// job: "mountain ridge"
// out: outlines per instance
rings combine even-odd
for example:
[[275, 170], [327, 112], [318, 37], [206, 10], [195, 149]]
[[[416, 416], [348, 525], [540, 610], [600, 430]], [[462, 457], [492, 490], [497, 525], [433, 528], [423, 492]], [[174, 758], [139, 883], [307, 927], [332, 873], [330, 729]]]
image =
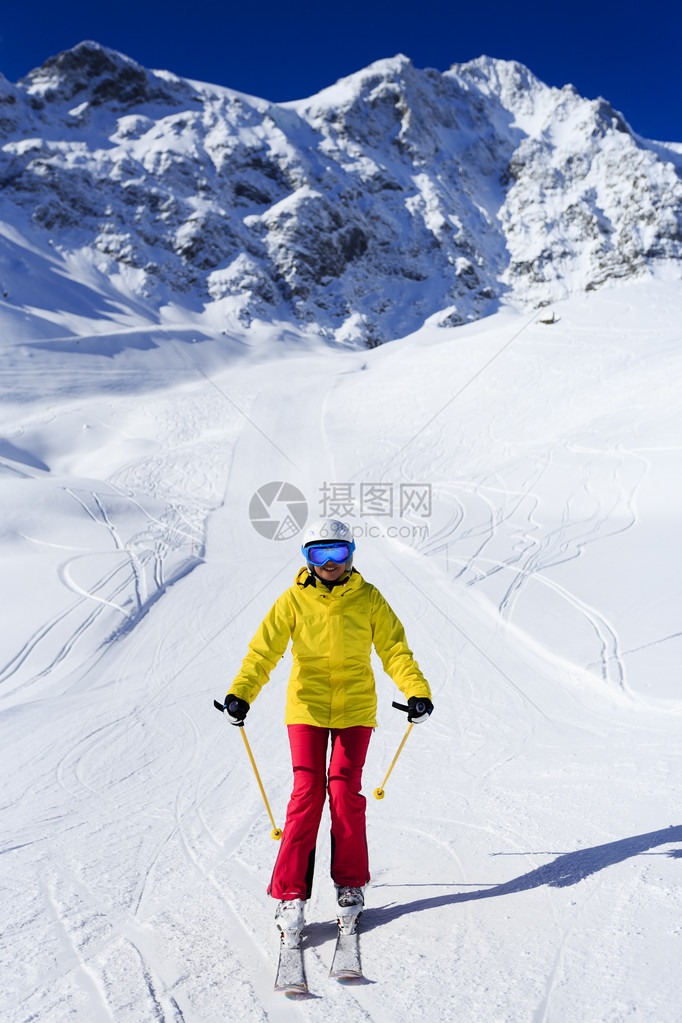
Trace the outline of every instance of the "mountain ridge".
[[[246, 328], [255, 320], [295, 322], [345, 346], [372, 346], [410, 332], [426, 321], [452, 326], [482, 317], [506, 303], [530, 309], [614, 282], [660, 273], [679, 277], [682, 264], [682, 160], [676, 147], [641, 139], [605, 99], [582, 99], [573, 87], [549, 88], [520, 63], [482, 57], [442, 72], [416, 68], [406, 55], [381, 59], [306, 99], [279, 104], [145, 67], [115, 51], [88, 40], [46, 61], [14, 85], [0, 78], [0, 219], [32, 239], [50, 258], [84, 262], [126, 301], [142, 302], [154, 320], [185, 312], [215, 329]], [[8, 260], [0, 261], [2, 292], [10, 306], [14, 289]]]

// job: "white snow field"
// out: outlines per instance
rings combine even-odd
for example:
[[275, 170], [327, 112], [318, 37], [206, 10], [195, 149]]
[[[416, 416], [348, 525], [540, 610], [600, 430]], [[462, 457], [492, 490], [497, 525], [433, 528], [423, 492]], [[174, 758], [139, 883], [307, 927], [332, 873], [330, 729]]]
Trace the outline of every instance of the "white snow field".
[[[283, 326], [212, 340], [186, 323], [161, 329], [131, 315], [119, 328], [84, 316], [47, 340], [30, 321], [4, 320], [0, 436], [2, 603], [0, 712], [2, 915], [0, 1017], [12, 1023], [221, 1021], [536, 1023], [679, 1022], [682, 901], [681, 719], [682, 297], [678, 284], [650, 280], [573, 298], [555, 307], [556, 323], [540, 323], [546, 312], [502, 312], [462, 328], [430, 328], [371, 351], [334, 350]], [[301, 565], [295, 525], [282, 540], [263, 537], [248, 520], [252, 494], [268, 482], [287, 482], [304, 493], [310, 518], [336, 511], [357, 530], [356, 567], [380, 588], [402, 619], [417, 659], [433, 686], [435, 711], [427, 725], [414, 728], [379, 801], [373, 799], [405, 731], [405, 718], [390, 707], [399, 694], [377, 664], [380, 716], [365, 772], [372, 875], [360, 942], [366, 983], [343, 987], [328, 981], [334, 934], [327, 819], [323, 819], [303, 954], [311, 995], [294, 1003], [272, 993], [278, 943], [267, 886], [277, 847], [239, 732], [216, 713], [261, 618]], [[247, 732], [277, 824], [282, 825], [292, 777], [283, 719], [288, 655], [248, 714]], [[273, 502], [272, 517], [283, 517], [287, 502]]]

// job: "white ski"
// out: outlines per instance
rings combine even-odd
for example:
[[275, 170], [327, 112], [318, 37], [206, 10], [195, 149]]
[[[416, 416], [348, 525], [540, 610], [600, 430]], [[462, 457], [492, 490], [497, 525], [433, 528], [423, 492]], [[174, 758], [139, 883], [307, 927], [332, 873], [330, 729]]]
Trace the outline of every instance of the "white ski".
[[342, 983], [356, 981], [363, 977], [360, 957], [359, 940], [359, 935], [356, 917], [350, 931], [340, 923], [335, 950], [329, 974], [330, 978]]
[[300, 940], [298, 944], [293, 947], [285, 944], [284, 934], [280, 943], [279, 959], [275, 981], [274, 990], [288, 997], [294, 997], [308, 993], [308, 989], [304, 971], [303, 955]]

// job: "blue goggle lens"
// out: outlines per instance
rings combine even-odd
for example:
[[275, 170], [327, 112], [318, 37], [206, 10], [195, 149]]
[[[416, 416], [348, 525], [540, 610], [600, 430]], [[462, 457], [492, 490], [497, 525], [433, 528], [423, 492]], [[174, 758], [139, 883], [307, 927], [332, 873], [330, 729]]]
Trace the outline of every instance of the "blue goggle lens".
[[342, 564], [350, 559], [352, 552], [351, 546], [347, 543], [336, 543], [325, 545], [312, 545], [305, 548], [305, 554], [308, 561], [317, 566], [321, 566], [325, 564], [330, 560], [337, 564]]

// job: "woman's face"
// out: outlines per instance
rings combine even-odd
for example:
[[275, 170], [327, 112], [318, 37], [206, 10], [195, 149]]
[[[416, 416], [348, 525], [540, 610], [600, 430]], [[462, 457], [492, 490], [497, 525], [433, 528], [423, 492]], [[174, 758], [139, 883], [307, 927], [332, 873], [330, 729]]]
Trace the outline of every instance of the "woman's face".
[[331, 582], [338, 580], [347, 570], [347, 563], [338, 564], [330, 560], [323, 566], [315, 566], [315, 571], [319, 578], [324, 581]]

